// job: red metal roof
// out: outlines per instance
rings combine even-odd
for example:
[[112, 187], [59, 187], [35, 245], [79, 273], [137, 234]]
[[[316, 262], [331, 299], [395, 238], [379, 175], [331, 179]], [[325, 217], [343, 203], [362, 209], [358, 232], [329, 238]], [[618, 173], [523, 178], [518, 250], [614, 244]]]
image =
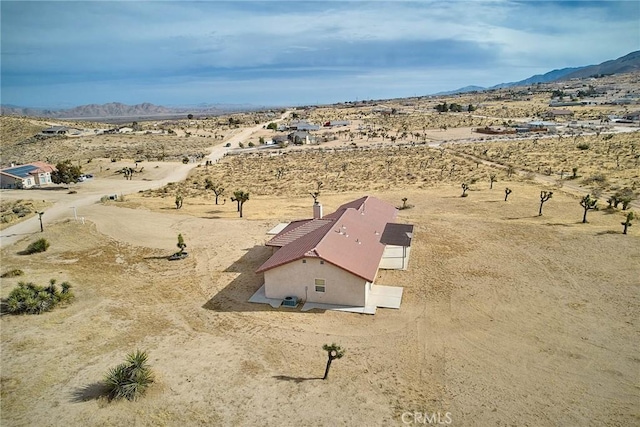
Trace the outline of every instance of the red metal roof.
[[269, 246], [281, 247], [293, 242], [294, 241], [327, 224], [331, 220], [315, 219], [308, 219], [306, 220], [301, 220], [292, 222], [279, 233], [270, 240], [266, 245]]
[[29, 164], [36, 166], [40, 171], [45, 172], [52, 172], [56, 170], [55, 166], [40, 161], [36, 161]]
[[307, 257], [318, 257], [370, 282], [374, 281], [385, 246], [379, 241], [387, 223], [395, 219], [397, 212], [395, 207], [374, 197], [367, 196], [340, 206], [335, 212], [322, 218], [293, 222], [266, 245], [282, 247], [258, 269], [258, 273]]

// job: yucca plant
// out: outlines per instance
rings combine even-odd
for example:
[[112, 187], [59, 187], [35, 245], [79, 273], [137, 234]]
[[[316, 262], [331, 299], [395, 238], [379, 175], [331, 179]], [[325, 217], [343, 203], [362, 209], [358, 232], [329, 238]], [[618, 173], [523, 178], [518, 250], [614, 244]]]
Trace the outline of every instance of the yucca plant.
[[108, 391], [110, 399], [115, 400], [125, 398], [131, 401], [136, 400], [145, 393], [147, 388], [153, 381], [153, 374], [147, 363], [148, 355], [143, 351], [138, 350], [129, 354], [125, 362], [111, 369], [107, 374], [104, 381]]
[[10, 313], [17, 314], [23, 313], [30, 314], [39, 314], [51, 310], [58, 304], [62, 304], [70, 302], [74, 297], [73, 293], [70, 291], [71, 285], [66, 282], [62, 283], [62, 293], [57, 289], [55, 279], [51, 279], [48, 287], [42, 287], [32, 283], [19, 282], [17, 287], [12, 290], [7, 299], [7, 308]]

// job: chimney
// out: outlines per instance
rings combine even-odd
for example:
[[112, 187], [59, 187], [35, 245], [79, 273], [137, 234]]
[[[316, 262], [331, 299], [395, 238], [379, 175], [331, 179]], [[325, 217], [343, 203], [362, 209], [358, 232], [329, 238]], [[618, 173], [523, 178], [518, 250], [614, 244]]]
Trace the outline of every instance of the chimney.
[[323, 211], [322, 206], [321, 204], [316, 202], [313, 206], [313, 218], [316, 219], [321, 219], [323, 216]]

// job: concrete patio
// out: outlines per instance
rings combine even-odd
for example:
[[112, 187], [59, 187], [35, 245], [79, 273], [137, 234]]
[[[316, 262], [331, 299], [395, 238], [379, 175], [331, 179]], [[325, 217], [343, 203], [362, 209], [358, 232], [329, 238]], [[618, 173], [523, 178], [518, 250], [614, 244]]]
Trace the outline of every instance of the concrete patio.
[[[403, 287], [372, 285], [372, 290], [370, 291], [368, 301], [366, 306], [350, 306], [331, 304], [326, 304], [311, 302], [307, 302], [302, 306], [301, 311], [304, 312], [315, 309], [368, 314], [372, 315], [376, 313], [377, 308], [385, 308], [400, 309], [403, 292]], [[256, 303], [268, 304], [275, 308], [279, 308], [284, 300], [271, 298], [267, 298], [265, 294], [265, 287], [263, 284], [249, 300], [249, 302]]]

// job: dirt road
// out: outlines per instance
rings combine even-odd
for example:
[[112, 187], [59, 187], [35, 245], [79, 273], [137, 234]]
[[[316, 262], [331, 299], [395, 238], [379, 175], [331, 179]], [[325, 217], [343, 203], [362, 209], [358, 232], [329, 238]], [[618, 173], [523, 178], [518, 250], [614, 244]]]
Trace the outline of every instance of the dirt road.
[[[150, 162], [145, 164], [148, 170], [155, 170], [154, 178], [146, 180], [136, 180], [92, 179], [70, 187], [78, 193], [70, 194], [65, 189], [19, 190], [2, 190], [0, 194], [3, 199], [24, 199], [45, 200], [55, 203], [52, 207], [47, 209], [42, 219], [44, 225], [57, 221], [63, 218], [73, 218], [77, 216], [78, 220], [82, 220], [83, 214], [83, 208], [96, 203], [105, 195], [116, 194], [120, 196], [146, 190], [159, 188], [170, 182], [178, 182], [184, 180], [192, 169], [196, 167], [199, 163], [187, 163]], [[0, 247], [6, 247], [27, 236], [40, 233], [39, 218], [35, 216], [29, 219], [7, 228], [0, 235]], [[251, 127], [242, 129], [217, 145], [209, 149], [210, 153], [205, 159], [215, 162], [223, 157], [229, 149], [223, 145], [229, 144], [233, 146], [245, 140], [253, 133], [263, 128], [265, 124], [261, 123]], [[278, 122], [286, 118], [291, 112], [287, 111], [273, 121]]]

